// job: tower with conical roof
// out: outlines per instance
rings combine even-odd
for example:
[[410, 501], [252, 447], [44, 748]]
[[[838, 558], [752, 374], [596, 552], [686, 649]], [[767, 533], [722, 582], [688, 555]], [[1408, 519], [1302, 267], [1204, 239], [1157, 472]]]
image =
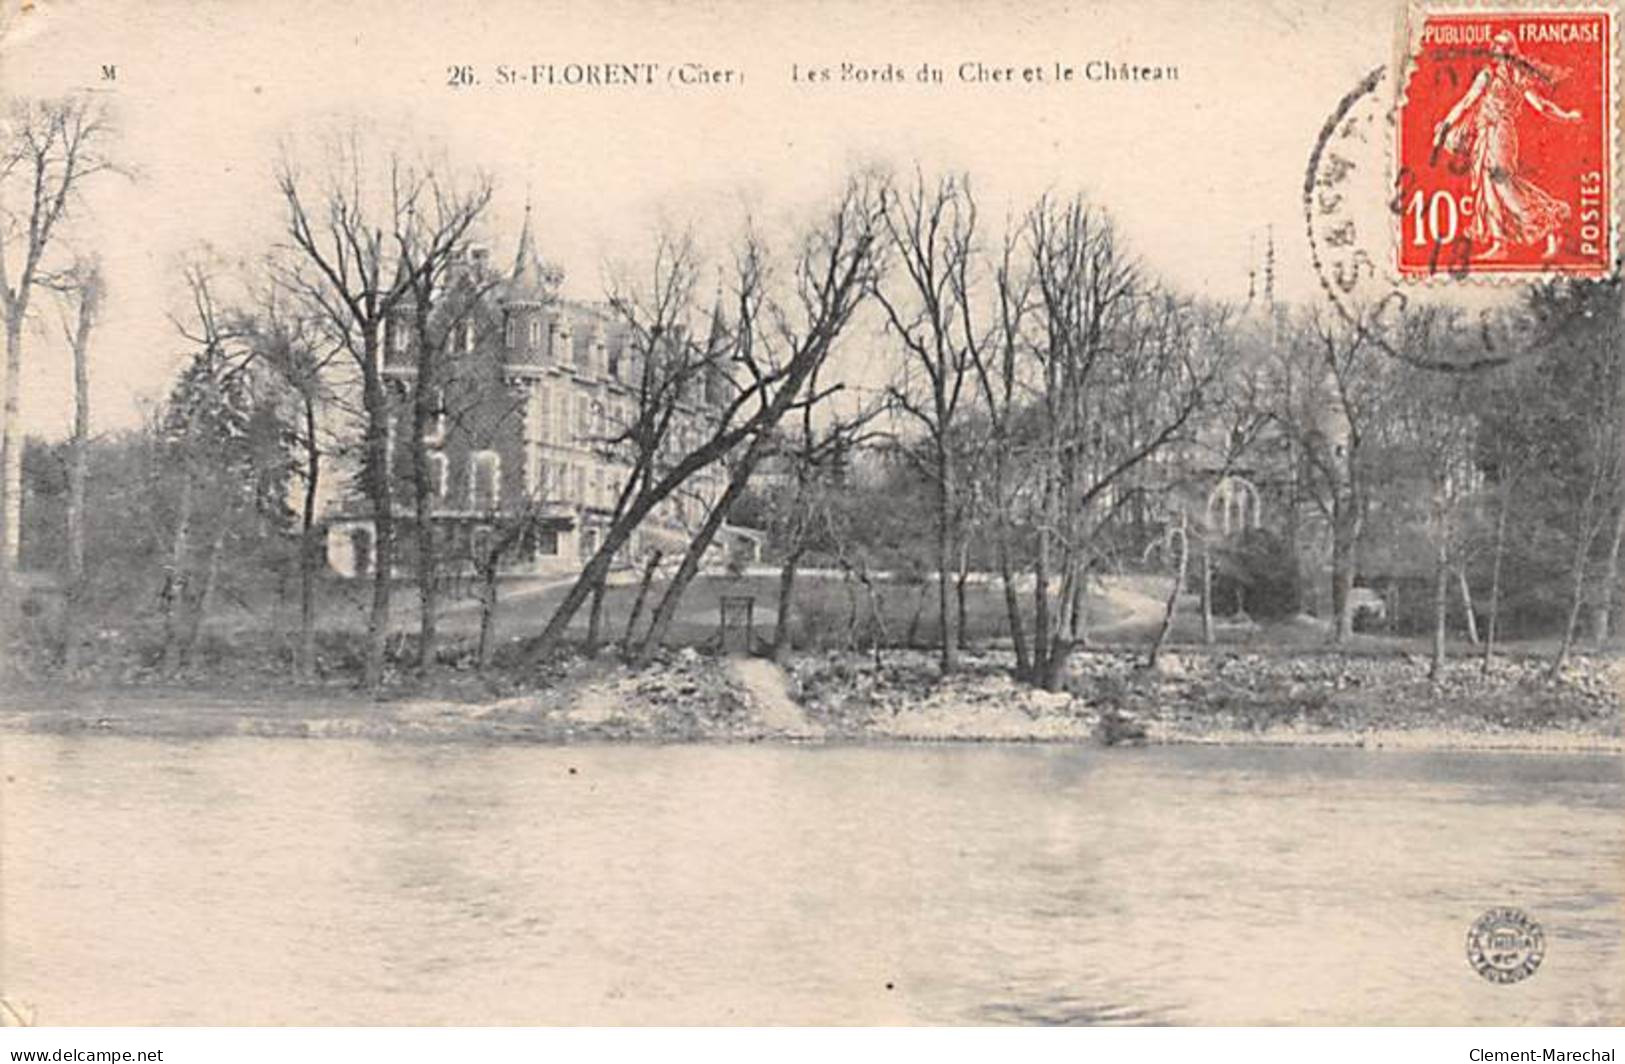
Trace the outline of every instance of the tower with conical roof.
[[512, 270], [502, 290], [499, 304], [503, 315], [503, 344], [508, 362], [537, 363], [557, 356], [561, 327], [565, 332], [564, 341], [567, 350], [568, 327], [554, 311], [564, 271], [542, 258], [536, 246], [530, 205], [527, 201]]
[[717, 406], [726, 402], [729, 382], [727, 369], [724, 364], [726, 350], [731, 341], [731, 332], [723, 306], [723, 293], [719, 270], [719, 276], [705, 349], [706, 365], [704, 373], [703, 399], [708, 405]]

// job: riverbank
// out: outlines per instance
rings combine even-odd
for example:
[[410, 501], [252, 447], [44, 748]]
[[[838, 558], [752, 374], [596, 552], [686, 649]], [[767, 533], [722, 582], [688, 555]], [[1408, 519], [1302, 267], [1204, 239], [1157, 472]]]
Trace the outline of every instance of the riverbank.
[[1453, 661], [1440, 683], [1427, 680], [1425, 661], [1405, 655], [1359, 657], [1318, 653], [1179, 652], [1166, 655], [1157, 671], [1143, 669], [1139, 653], [1102, 651], [1078, 654], [1067, 690], [1045, 693], [1015, 681], [1005, 652], [966, 654], [958, 672], [944, 679], [929, 652], [888, 651], [878, 666], [869, 655], [825, 653], [796, 656], [785, 670], [758, 659], [727, 659], [683, 649], [639, 671], [605, 660], [565, 659], [520, 681], [511, 676], [496, 684], [452, 672], [428, 687], [400, 687], [376, 698], [344, 687], [262, 683], [248, 688], [212, 685], [203, 677], [189, 684], [13, 684], [0, 707], [0, 730], [190, 738], [224, 735], [541, 743], [825, 741], [1225, 744], [1625, 752], [1621, 725], [1625, 664], [1616, 658], [1579, 658], [1554, 680], [1537, 659], [1498, 658], [1484, 675], [1476, 661]]

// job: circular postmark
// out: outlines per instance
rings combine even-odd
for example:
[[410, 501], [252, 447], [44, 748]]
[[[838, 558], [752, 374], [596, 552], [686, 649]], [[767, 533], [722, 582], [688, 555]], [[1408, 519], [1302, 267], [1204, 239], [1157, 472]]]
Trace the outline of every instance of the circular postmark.
[[[1490, 369], [1510, 362], [1516, 347], [1510, 319], [1492, 305], [1463, 310], [1448, 320], [1454, 342], [1424, 349], [1406, 341], [1406, 320], [1420, 304], [1419, 293], [1390, 274], [1391, 228], [1404, 209], [1408, 177], [1389, 178], [1389, 147], [1395, 123], [1389, 68], [1380, 65], [1367, 73], [1339, 102], [1323, 124], [1310, 155], [1302, 189], [1302, 205], [1311, 266], [1328, 303], [1349, 328], [1392, 358], [1420, 369], [1456, 373]], [[1453, 259], [1435, 246], [1431, 267], [1439, 276], [1465, 276], [1465, 260]]]
[[1466, 941], [1467, 959], [1476, 972], [1488, 981], [1500, 984], [1515, 983], [1529, 977], [1539, 968], [1545, 952], [1544, 934], [1540, 924], [1522, 910], [1511, 907], [1498, 907], [1486, 911], [1469, 928]]

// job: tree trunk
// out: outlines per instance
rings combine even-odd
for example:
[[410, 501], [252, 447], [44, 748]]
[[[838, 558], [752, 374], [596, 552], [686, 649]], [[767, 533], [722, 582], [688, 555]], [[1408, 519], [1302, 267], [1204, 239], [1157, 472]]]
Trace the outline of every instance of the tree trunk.
[[[426, 676], [432, 671], [435, 661], [439, 604], [438, 557], [433, 511], [436, 485], [432, 483], [426, 438], [431, 428], [434, 398], [428, 373], [433, 367], [432, 359], [421, 353], [418, 358], [418, 374], [413, 386], [411, 455], [415, 510], [415, 566], [420, 608], [419, 638], [417, 668], [421, 676]], [[418, 340], [421, 350], [428, 350], [426, 328], [419, 327]]]
[[583, 648], [584, 655], [590, 658], [598, 654], [601, 642], [605, 600], [607, 591], [607, 572], [604, 578], [596, 583], [593, 588], [590, 603], [587, 632]]
[[1082, 647], [1088, 644], [1088, 633], [1087, 588], [1091, 567], [1085, 564], [1081, 569], [1078, 577], [1073, 586], [1069, 611], [1069, 623], [1075, 645]]
[[66, 587], [64, 591], [63, 640], [62, 662], [65, 668], [72, 671], [78, 665], [80, 633], [86, 588], [84, 511], [87, 474], [90, 412], [89, 397], [88, 342], [94, 312], [90, 294], [81, 293], [78, 330], [72, 347], [75, 409], [68, 475]]
[[1053, 494], [1052, 475], [1045, 473], [1044, 478], [1044, 522], [1039, 531], [1037, 548], [1034, 559], [1034, 637], [1031, 682], [1042, 683], [1051, 670], [1051, 629], [1048, 593], [1051, 542], [1052, 538]]
[[1584, 595], [1590, 550], [1596, 533], [1593, 518], [1599, 486], [1594, 474], [1581, 510], [1579, 526], [1576, 532], [1575, 550], [1571, 561], [1569, 607], [1560, 644], [1547, 674], [1555, 679], [1567, 663], [1577, 633], [1579, 617], [1584, 603]]
[[498, 560], [492, 557], [479, 566], [480, 590], [480, 625], [477, 650], [478, 667], [483, 671], [489, 668], [494, 654], [496, 631], [496, 610], [498, 602]]
[[1015, 577], [1008, 544], [1008, 531], [1006, 523], [1001, 519], [997, 533], [996, 551], [1000, 577], [1003, 588], [1007, 620], [1014, 650], [1016, 675], [1021, 678], [1030, 675], [1032, 666], [1018, 591], [1015, 584]]
[[203, 580], [190, 616], [187, 635], [181, 655], [182, 663], [188, 664], [193, 661], [202, 630], [212, 606], [218, 579], [220, 555], [232, 515], [229, 511], [222, 515], [215, 533], [210, 541], [204, 568]]
[[1437, 534], [1434, 577], [1433, 625], [1429, 679], [1436, 682], [1442, 679], [1445, 666], [1450, 567], [1449, 560], [1448, 540], [1442, 529]]
[[1464, 615], [1466, 632], [1471, 645], [1476, 646], [1480, 644], [1480, 636], [1470, 586], [1466, 572], [1465, 565], [1457, 569], [1458, 588]]
[[952, 608], [951, 584], [953, 536], [952, 521], [954, 503], [953, 464], [945, 443], [939, 440], [937, 447], [939, 482], [936, 540], [936, 556], [938, 575], [938, 603], [942, 630], [939, 659], [940, 671], [946, 675], [956, 670], [958, 662], [958, 634], [955, 629], [956, 616]]
[[0, 467], [4, 468], [0, 482], [0, 520], [4, 523], [0, 535], [0, 592], [9, 596], [20, 559], [20, 539], [22, 444], [20, 425], [20, 370], [21, 366], [23, 313], [19, 310], [8, 316], [6, 323], [6, 353], [3, 410], [3, 429], [0, 433]]
[[955, 590], [956, 614], [956, 631], [959, 647], [963, 648], [967, 643], [966, 633], [968, 629], [967, 587], [969, 579], [969, 542], [963, 539], [960, 544]]
[[1201, 601], [1203, 642], [1210, 646], [1216, 641], [1212, 597], [1212, 561], [1211, 548], [1208, 538], [1204, 535], [1202, 548]]
[[[1612, 635], [1614, 626], [1613, 612], [1616, 600], [1621, 595], [1620, 566], [1622, 543], [1625, 539], [1625, 363], [1620, 363], [1614, 368], [1615, 384], [1614, 462], [1612, 499], [1615, 510], [1615, 521], [1609, 541], [1603, 580], [1594, 614], [1593, 634], [1597, 648], [1602, 648]], [[1616, 352], [1616, 360], [1625, 358], [1625, 352]], [[1621, 315], [1625, 315], [1625, 301], [1620, 306]]]
[[630, 658], [636, 639], [636, 631], [646, 605], [647, 597], [655, 574], [663, 558], [663, 552], [656, 548], [650, 555], [645, 565], [634, 601], [623, 633], [621, 651], [623, 658]]
[[[663, 495], [645, 491], [633, 500], [623, 516], [611, 522], [597, 551], [589, 561], [550, 618], [539, 639], [536, 653], [545, 654], [562, 639], [579, 608], [588, 601], [594, 587], [607, 579], [615, 557]], [[625, 653], [631, 653], [629, 644]]]
[[315, 579], [319, 550], [315, 524], [320, 468], [320, 451], [316, 434], [316, 416], [314, 398], [307, 396], [304, 405], [306, 474], [301, 513], [300, 586], [300, 628], [298, 658], [298, 671], [303, 678], [310, 679], [315, 675]]
[[1594, 608], [1593, 635], [1597, 647], [1602, 648], [1611, 637], [1613, 626], [1613, 610], [1616, 598], [1620, 593], [1620, 564], [1622, 543], [1625, 539], [1625, 498], [1621, 498], [1616, 508], [1616, 517], [1610, 537], [1603, 578], [1599, 587], [1598, 598]]
[[778, 611], [772, 647], [772, 659], [782, 665], [787, 661], [792, 648], [797, 570], [804, 550], [798, 547], [787, 554], [781, 566], [778, 594]]
[[176, 524], [172, 539], [169, 563], [166, 567], [164, 584], [160, 594], [163, 629], [162, 670], [167, 676], [176, 673], [181, 665], [179, 622], [178, 612], [186, 598], [187, 574], [187, 557], [193, 517], [193, 486], [190, 471], [183, 468], [180, 497], [178, 502]]
[[1049, 631], [1045, 640], [1044, 663], [1043, 670], [1038, 679], [1038, 686], [1047, 691], [1058, 691], [1064, 688], [1071, 655], [1074, 648], [1071, 625], [1071, 598], [1076, 578], [1073, 564], [1065, 558], [1071, 552], [1063, 552], [1062, 579], [1049, 620]]
[[376, 362], [376, 337], [371, 336], [363, 374], [364, 397], [368, 418], [366, 435], [367, 487], [373, 511], [373, 591], [366, 635], [363, 683], [369, 689], [378, 689], [383, 681], [391, 608], [392, 574], [394, 566], [394, 528], [390, 466], [387, 396]]
[[1188, 569], [1189, 548], [1183, 518], [1178, 536], [1179, 546], [1173, 584], [1168, 594], [1160, 627], [1147, 656], [1146, 668], [1156, 669], [1162, 652], [1173, 627], [1176, 615], [1178, 599], [1184, 587]]
[[1353, 606], [1352, 593], [1356, 561], [1356, 548], [1360, 527], [1360, 521], [1355, 502], [1339, 491], [1334, 501], [1333, 514], [1333, 566], [1331, 594], [1334, 623], [1332, 641], [1336, 644], [1345, 644], [1352, 635]]
[[1493, 549], [1490, 594], [1487, 622], [1481, 665], [1481, 674], [1488, 674], [1498, 633], [1502, 566], [1504, 557], [1506, 524], [1510, 507], [1511, 481], [1503, 482], [1498, 504]]
[[649, 630], [636, 655], [635, 662], [641, 666], [650, 662], [656, 649], [663, 644], [682, 598], [698, 570], [704, 556], [724, 522], [735, 501], [743, 492], [760, 455], [766, 451], [765, 434], [754, 440], [731, 477], [727, 487], [708, 513], [704, 522], [691, 541], [677, 570], [657, 605]]

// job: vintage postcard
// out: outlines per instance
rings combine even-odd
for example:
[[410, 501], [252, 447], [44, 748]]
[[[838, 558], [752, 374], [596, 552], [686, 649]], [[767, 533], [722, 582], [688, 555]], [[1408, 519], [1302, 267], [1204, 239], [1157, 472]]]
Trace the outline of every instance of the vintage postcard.
[[[5, 330], [0, 572], [0, 1015], [17, 1028], [604, 1025], [1609, 1027], [1625, 1021], [1625, 619], [1625, 309], [1619, 271], [1620, 7], [1611, 1], [1270, 0], [574, 2], [2, 0], [0, 42], [0, 312]], [[1475, 1040], [1477, 1060], [1613, 1060], [1608, 1034]]]

